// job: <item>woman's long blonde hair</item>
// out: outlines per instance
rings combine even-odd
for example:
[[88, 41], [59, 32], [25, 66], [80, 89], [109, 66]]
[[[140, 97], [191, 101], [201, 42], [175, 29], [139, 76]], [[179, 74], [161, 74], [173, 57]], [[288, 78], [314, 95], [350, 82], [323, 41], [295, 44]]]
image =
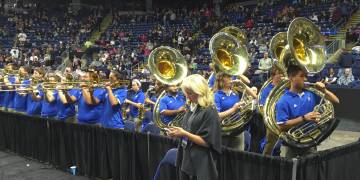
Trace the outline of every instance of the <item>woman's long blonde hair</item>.
[[206, 107], [213, 106], [214, 104], [214, 99], [213, 94], [209, 87], [208, 86], [207, 82], [204, 77], [198, 74], [193, 74], [191, 75], [190, 75], [185, 78], [184, 79], [181, 85], [182, 90], [185, 94], [186, 90], [185, 92], [186, 89], [190, 90], [196, 94], [198, 95], [198, 104], [202, 107]]

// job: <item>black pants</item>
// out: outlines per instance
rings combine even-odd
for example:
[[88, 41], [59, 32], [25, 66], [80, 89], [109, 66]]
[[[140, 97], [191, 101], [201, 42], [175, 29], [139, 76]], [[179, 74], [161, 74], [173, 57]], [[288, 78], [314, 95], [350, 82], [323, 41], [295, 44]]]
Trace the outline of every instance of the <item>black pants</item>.
[[179, 180], [197, 180], [197, 177], [195, 176], [190, 176], [184, 172], [180, 170], [179, 175]]
[[265, 137], [266, 133], [266, 129], [264, 124], [263, 119], [260, 113], [255, 112], [250, 121], [250, 132], [251, 136], [250, 151], [253, 152], [259, 153], [260, 151], [260, 146], [261, 140]]

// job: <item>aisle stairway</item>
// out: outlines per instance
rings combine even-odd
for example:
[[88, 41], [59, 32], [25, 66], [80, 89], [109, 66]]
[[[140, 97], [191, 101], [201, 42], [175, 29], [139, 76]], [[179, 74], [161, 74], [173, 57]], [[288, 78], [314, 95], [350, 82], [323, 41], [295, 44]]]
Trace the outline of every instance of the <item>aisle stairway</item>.
[[333, 40], [341, 40], [339, 39], [345, 40], [346, 36], [347, 29], [351, 28], [353, 26], [358, 25], [356, 24], [360, 23], [360, 9], [358, 9], [351, 17], [349, 21], [341, 28], [339, 30], [337, 34], [335, 35], [330, 35], [330, 39]]
[[98, 40], [99, 40], [102, 34], [102, 33], [106, 32], [106, 31], [108, 28], [112, 23], [112, 14], [110, 11], [103, 19], [100, 25], [100, 32], [98, 28], [93, 29], [92, 33], [90, 38], [86, 41], [85, 42], [82, 49], [84, 51], [88, 48], [87, 44], [90, 42], [92, 44], [96, 43], [94, 42]]

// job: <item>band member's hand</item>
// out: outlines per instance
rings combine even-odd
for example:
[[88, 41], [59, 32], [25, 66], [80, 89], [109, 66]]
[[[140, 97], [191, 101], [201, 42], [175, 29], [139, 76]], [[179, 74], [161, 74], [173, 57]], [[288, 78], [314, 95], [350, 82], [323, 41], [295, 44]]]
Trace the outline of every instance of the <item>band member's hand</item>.
[[127, 99], [125, 99], [124, 103], [129, 103], [129, 100]]
[[315, 121], [320, 115], [320, 113], [318, 112], [310, 112], [305, 115], [304, 116], [304, 120], [309, 121]]
[[181, 113], [186, 111], [186, 110], [185, 106], [183, 106], [178, 109], [178, 113]]
[[107, 90], [111, 90], [111, 83], [110, 82], [106, 82], [104, 85], [105, 85], [105, 87]]
[[172, 127], [169, 127], [167, 133], [170, 137], [182, 137], [184, 136], [186, 131], [184, 129], [180, 127], [175, 127], [176, 126]]
[[87, 88], [88, 87], [86, 83], [82, 82], [81, 84], [80, 82], [80, 87], [83, 88]]
[[316, 81], [315, 86], [319, 91], [324, 92], [326, 88], [325, 84], [322, 82], [317, 82]]
[[237, 104], [236, 102], [233, 106], [233, 108], [237, 109], [241, 109], [244, 104], [243, 102], [238, 102]]

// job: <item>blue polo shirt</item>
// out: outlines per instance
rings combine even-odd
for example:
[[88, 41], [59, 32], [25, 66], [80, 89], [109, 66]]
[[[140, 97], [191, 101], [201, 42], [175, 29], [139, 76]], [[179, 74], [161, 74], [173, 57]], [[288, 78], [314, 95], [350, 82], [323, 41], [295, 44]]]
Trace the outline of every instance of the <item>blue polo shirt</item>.
[[55, 117], [57, 114], [56, 100], [58, 95], [58, 93], [57, 91], [53, 91], [53, 95], [55, 99], [53, 102], [49, 102], [47, 101], [45, 96], [46, 94], [42, 91], [40, 91], [39, 95], [40, 95], [42, 103], [41, 110], [41, 117]]
[[[139, 103], [144, 104], [145, 102], [145, 94], [141, 91], [143, 90], [140, 90], [134, 94], [130, 99], [131, 101], [135, 103]], [[138, 108], [134, 106], [130, 105], [130, 116], [134, 118], [136, 118], [138, 116], [139, 112]]]
[[313, 111], [315, 106], [320, 102], [321, 98], [312, 92], [304, 89], [303, 93], [299, 94], [291, 92], [287, 89], [284, 94], [281, 97], [277, 103], [275, 107], [277, 124], [285, 124], [287, 120], [293, 119], [306, 114]]
[[[185, 105], [186, 100], [184, 96], [179, 94], [178, 94], [175, 96], [171, 96], [170, 94], [166, 94], [165, 96], [160, 99], [159, 106], [159, 112], [162, 112], [166, 110], [176, 110]], [[170, 123], [176, 116], [176, 115], [171, 116], [167, 116], [161, 115], [161, 120], [166, 124]]]
[[[9, 109], [13, 109], [14, 107], [14, 102], [15, 92], [13, 91], [8, 91], [10, 92], [5, 92], [4, 95], [4, 107]], [[8, 79], [11, 84], [14, 84], [15, 82], [15, 76], [8, 76]]]
[[233, 107], [233, 105], [240, 101], [242, 94], [243, 93], [237, 94], [233, 92], [232, 92], [229, 94], [227, 94], [221, 90], [219, 90], [214, 93], [214, 99], [216, 107], [218, 112], [223, 112]]
[[103, 127], [112, 128], [124, 128], [124, 124], [122, 115], [121, 110], [121, 104], [123, 104], [127, 96], [127, 89], [125, 88], [119, 88], [117, 89], [113, 89], [113, 93], [119, 104], [112, 106], [109, 97], [107, 93], [103, 96], [103, 100], [104, 109], [101, 118], [101, 123]]
[[[95, 124], [100, 122], [100, 118], [103, 112], [102, 113], [103, 107], [102, 102], [96, 105], [90, 105], [86, 103], [84, 97], [83, 99], [82, 91], [80, 91], [77, 95], [76, 100], [77, 98], [78, 104], [78, 114], [77, 118], [79, 122], [91, 124]], [[95, 88], [93, 93], [94, 97], [101, 101], [104, 97], [106, 92], [105, 89], [97, 88]]]
[[[26, 113], [29, 115], [40, 115], [41, 113], [41, 111], [42, 101], [37, 101], [33, 100], [31, 95], [28, 95], [27, 100], [27, 104]], [[40, 87], [41, 89], [40, 84], [37, 88], [39, 91], [40, 93]]]
[[[19, 112], [24, 112], [26, 111], [27, 101], [26, 103], [28, 94], [22, 95], [21, 95], [17, 92], [15, 92], [14, 99], [14, 109]], [[28, 88], [30, 84], [30, 80], [25, 80], [21, 82], [23, 85], [19, 87], [21, 88]]]
[[274, 87], [275, 86], [271, 83], [269, 83], [262, 91], [260, 95], [259, 103], [262, 107], [265, 103], [267, 98], [271, 91]]
[[[63, 103], [61, 100], [59, 94], [56, 98], [56, 106], [58, 111], [57, 114], [57, 119], [63, 121], [65, 121], [67, 118], [72, 117], [76, 115], [75, 106], [75, 104], [74, 103], [70, 103], [64, 104]], [[73, 96], [76, 97], [79, 95], [77, 95], [80, 91], [81, 90], [72, 89], [68, 91], [69, 96]]]

